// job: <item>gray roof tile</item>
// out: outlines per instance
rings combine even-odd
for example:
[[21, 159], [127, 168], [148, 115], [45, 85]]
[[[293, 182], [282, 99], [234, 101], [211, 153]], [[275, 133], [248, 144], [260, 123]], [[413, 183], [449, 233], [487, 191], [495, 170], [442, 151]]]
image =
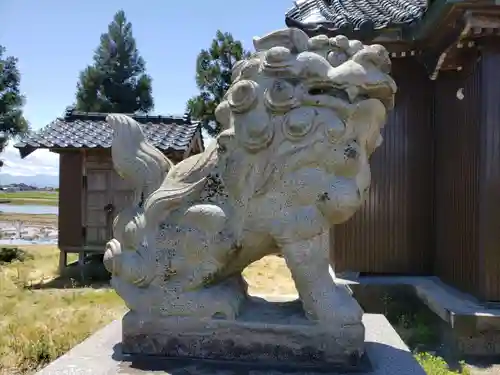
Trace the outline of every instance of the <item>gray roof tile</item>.
[[[113, 130], [105, 120], [106, 114], [92, 113], [82, 113], [69, 111], [64, 118], [57, 119], [39, 131], [25, 136], [15, 145], [24, 157], [38, 148], [110, 148], [112, 143]], [[191, 122], [189, 118], [185, 117], [161, 116], [148, 116], [132, 115], [130, 116], [140, 123], [147, 139], [154, 146], [163, 151], [171, 150], [183, 151], [187, 149], [199, 126], [198, 122]]]
[[286, 14], [286, 24], [290, 27], [297, 27], [311, 34], [342, 34], [346, 35], [357, 34], [365, 35], [391, 27], [408, 27], [421, 19], [427, 9], [428, 0], [296, 0], [294, 6]]

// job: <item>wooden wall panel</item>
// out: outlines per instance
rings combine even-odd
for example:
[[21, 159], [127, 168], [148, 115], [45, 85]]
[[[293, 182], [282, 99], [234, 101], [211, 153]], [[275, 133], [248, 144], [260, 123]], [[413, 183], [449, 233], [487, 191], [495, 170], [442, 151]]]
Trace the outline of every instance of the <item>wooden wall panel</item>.
[[[436, 151], [435, 172], [435, 221], [436, 225], [435, 248], [435, 274], [445, 282], [464, 291], [475, 294], [479, 291], [478, 234], [479, 225], [478, 218], [479, 170], [479, 137], [481, 125], [481, 70], [477, 67], [466, 75], [456, 72], [442, 72], [436, 82], [435, 109], [435, 147]], [[462, 101], [456, 96], [459, 90], [463, 97]]]
[[482, 58], [478, 65], [481, 71], [481, 86], [482, 90], [481, 103], [481, 121], [479, 147], [480, 153], [480, 176], [479, 231], [479, 268], [478, 273], [480, 278], [481, 292], [481, 297], [486, 300], [493, 301], [500, 301], [500, 69], [500, 48], [497, 41], [493, 41], [482, 48]]
[[431, 272], [431, 258], [433, 246], [433, 216], [432, 212], [433, 196], [432, 90], [432, 84], [422, 66], [411, 58], [393, 60], [393, 76], [398, 86], [396, 105], [384, 130], [384, 143], [373, 155], [371, 160], [372, 172], [372, 184], [369, 196], [362, 209], [347, 223], [334, 227], [332, 231], [332, 261], [337, 271], [347, 270], [368, 273], [393, 274], [427, 274]]
[[59, 177], [59, 215], [58, 220], [59, 229], [58, 244], [61, 249], [68, 247], [77, 247], [83, 245], [82, 224], [82, 194], [83, 190], [82, 185], [82, 154], [77, 151], [75, 152], [64, 152], [60, 153]]

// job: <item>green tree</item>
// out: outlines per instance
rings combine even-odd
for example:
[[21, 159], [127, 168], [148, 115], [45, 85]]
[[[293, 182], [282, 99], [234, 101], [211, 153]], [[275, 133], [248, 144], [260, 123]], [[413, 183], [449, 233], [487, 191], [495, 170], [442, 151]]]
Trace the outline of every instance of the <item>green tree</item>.
[[127, 20], [124, 12], [120, 10], [115, 15], [113, 21], [109, 24], [107, 32], [101, 35], [99, 47], [95, 51], [92, 64], [82, 71], [77, 85], [76, 102], [75, 108], [80, 111], [109, 113], [111, 112], [124, 113], [150, 112], [154, 106], [152, 95], [152, 78], [145, 73], [145, 61], [139, 54], [132, 32], [132, 25]]
[[[20, 92], [20, 85], [21, 75], [17, 66], [18, 60], [11, 56], [4, 56], [6, 49], [0, 45], [0, 152], [3, 150], [10, 138], [23, 134], [28, 131], [28, 124], [23, 115], [23, 107], [25, 100], [24, 96]], [[3, 164], [0, 160], [0, 166]]]
[[187, 101], [187, 110], [193, 119], [201, 121], [204, 129], [212, 136], [219, 134], [221, 130], [221, 125], [216, 121], [214, 113], [217, 106], [222, 100], [231, 83], [231, 79], [232, 69], [237, 61], [249, 57], [250, 53], [244, 50], [241, 42], [234, 39], [230, 33], [224, 33], [218, 29], [209, 50], [203, 49], [198, 55], [196, 65], [196, 83], [200, 93]]

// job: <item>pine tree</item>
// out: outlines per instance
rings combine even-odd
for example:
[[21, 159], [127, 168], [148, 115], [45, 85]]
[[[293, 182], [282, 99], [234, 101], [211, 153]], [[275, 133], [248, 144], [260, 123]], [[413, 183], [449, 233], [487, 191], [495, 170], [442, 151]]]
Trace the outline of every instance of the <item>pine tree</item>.
[[100, 44], [94, 53], [93, 64], [80, 73], [80, 78], [77, 86], [76, 103], [76, 110], [89, 112], [144, 113], [151, 111], [154, 105], [152, 95], [152, 78], [145, 73], [145, 61], [139, 54], [132, 32], [132, 25], [127, 20], [124, 12], [120, 11], [115, 14], [113, 21], [109, 24], [107, 32], [101, 35]]
[[18, 69], [17, 64], [18, 60], [11, 56], [4, 57], [6, 50], [3, 46], [0, 46], [0, 151], [3, 150], [9, 138], [25, 133], [28, 129], [28, 124], [26, 120], [23, 116], [23, 107], [25, 99], [20, 92], [20, 85], [21, 75]]
[[214, 113], [217, 106], [222, 100], [231, 83], [231, 79], [232, 69], [236, 62], [247, 57], [251, 54], [244, 50], [241, 42], [234, 39], [230, 33], [224, 33], [218, 30], [208, 50], [202, 49], [197, 58], [196, 69], [196, 84], [200, 91], [198, 95], [188, 100], [187, 105], [187, 110], [193, 119], [201, 121], [204, 129], [206, 129], [209, 135], [214, 136], [220, 133], [221, 129], [221, 125], [216, 121]]

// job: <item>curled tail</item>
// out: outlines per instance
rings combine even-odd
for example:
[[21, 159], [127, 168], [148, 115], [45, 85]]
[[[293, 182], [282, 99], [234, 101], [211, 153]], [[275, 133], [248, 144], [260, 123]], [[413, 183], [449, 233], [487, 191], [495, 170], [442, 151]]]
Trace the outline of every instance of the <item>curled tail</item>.
[[133, 185], [135, 193], [134, 204], [138, 204], [143, 199], [147, 197], [154, 191], [159, 188], [173, 164], [163, 153], [147, 142], [144, 134], [138, 122], [126, 115], [120, 114], [111, 114], [106, 117], [106, 120], [114, 130], [114, 134], [111, 148], [114, 167], [119, 175]]
[[150, 283], [153, 277], [150, 271], [154, 265], [154, 252], [145, 249], [142, 245], [145, 234], [146, 225], [143, 208], [139, 205], [159, 188], [173, 164], [170, 160], [152, 145], [147, 142], [139, 123], [128, 116], [120, 114], [111, 114], [106, 117], [106, 121], [113, 129], [114, 133], [111, 147], [113, 164], [118, 174], [130, 184], [134, 191], [134, 201], [117, 215], [113, 224], [114, 238], [107, 243], [104, 261], [105, 266], [111, 273], [137, 285], [146, 285]]

